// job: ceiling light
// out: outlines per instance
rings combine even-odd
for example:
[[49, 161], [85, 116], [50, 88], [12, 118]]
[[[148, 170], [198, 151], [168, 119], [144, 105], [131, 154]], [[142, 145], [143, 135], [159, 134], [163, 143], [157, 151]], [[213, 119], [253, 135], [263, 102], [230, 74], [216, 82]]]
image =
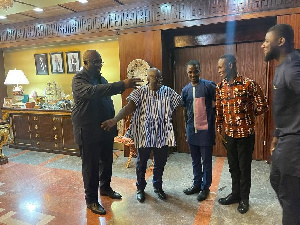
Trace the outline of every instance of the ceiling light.
[[40, 12], [45, 11], [41, 8], [37, 8], [39, 7], [32, 9], [37, 12]]
[[78, 2], [83, 3], [88, 3], [88, 0], [78, 0]]
[[0, 19], [6, 19], [8, 17], [4, 16], [0, 16]]

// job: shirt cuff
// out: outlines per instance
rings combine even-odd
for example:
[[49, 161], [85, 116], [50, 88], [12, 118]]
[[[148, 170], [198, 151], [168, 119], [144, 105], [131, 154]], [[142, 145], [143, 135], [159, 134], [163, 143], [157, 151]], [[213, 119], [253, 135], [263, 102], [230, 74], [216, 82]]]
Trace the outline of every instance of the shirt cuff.
[[279, 137], [279, 133], [280, 133], [278, 128], [275, 128], [273, 135], [275, 137]]

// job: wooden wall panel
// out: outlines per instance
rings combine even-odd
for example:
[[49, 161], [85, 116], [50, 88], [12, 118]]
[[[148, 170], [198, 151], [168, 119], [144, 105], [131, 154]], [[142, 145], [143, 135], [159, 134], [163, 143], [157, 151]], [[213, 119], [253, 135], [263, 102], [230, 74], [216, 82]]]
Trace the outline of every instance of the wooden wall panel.
[[[265, 95], [266, 95], [267, 85], [267, 80], [266, 71], [267, 65], [264, 61], [264, 57], [263, 52], [261, 48], [261, 42], [256, 42], [254, 43], [243, 43], [237, 45], [237, 64], [238, 70], [240, 74], [253, 80], [260, 85]], [[253, 155], [253, 158], [257, 160], [264, 160], [264, 151], [266, 150], [264, 144], [266, 140], [265, 135], [265, 127], [267, 112], [266, 114], [256, 117], [255, 130], [256, 128], [255, 143], [255, 147]]]
[[268, 100], [269, 110], [266, 117], [267, 118], [265, 130], [265, 134], [266, 144], [264, 154], [264, 159], [268, 162], [270, 162], [270, 152], [271, 144], [273, 137], [274, 130], [275, 128], [272, 115], [272, 109], [273, 89], [273, 81], [276, 67], [278, 64], [276, 60], [273, 60], [269, 62], [267, 66], [267, 91], [267, 96]]
[[[5, 72], [4, 63], [3, 51], [1, 49], [0, 52], [0, 107], [2, 107], [3, 103], [4, 97], [7, 97], [7, 87], [4, 83], [6, 76]], [[2, 112], [0, 109], [0, 119], [2, 119]]]
[[291, 14], [293, 15], [288, 15], [278, 16], [277, 19], [277, 23], [280, 24], [288, 24], [292, 26], [294, 30], [295, 36], [294, 38], [295, 42], [295, 48], [300, 49], [300, 14]]
[[[201, 78], [214, 81], [216, 84], [221, 81], [221, 79], [217, 71], [217, 63], [220, 57], [226, 53], [230, 53], [235, 54], [235, 45], [219, 45], [217, 46], [211, 46], [192, 48], [187, 48], [175, 49], [174, 55], [175, 59], [174, 78], [175, 76], [175, 89], [177, 93], [181, 93], [182, 88], [189, 83], [188, 77], [186, 71], [186, 65], [189, 60], [194, 59], [198, 60], [201, 65]], [[189, 152], [188, 146], [186, 142], [185, 133], [185, 128], [183, 116], [183, 108], [180, 107], [176, 112], [176, 116], [174, 121], [174, 125], [177, 132], [177, 152]], [[225, 156], [226, 152], [222, 144], [217, 142], [214, 148], [214, 155], [219, 156]]]
[[[148, 62], [151, 67], [155, 67], [162, 70], [162, 50], [161, 31], [150, 31], [146, 32], [136, 33], [122, 35], [119, 36], [119, 46], [120, 64], [120, 68], [121, 80], [126, 79], [127, 75], [127, 67], [130, 62], [135, 59], [142, 59]], [[126, 98], [132, 90], [127, 90], [123, 93], [122, 98], [123, 106], [127, 104]], [[163, 74], [163, 77], [169, 76], [167, 74]]]

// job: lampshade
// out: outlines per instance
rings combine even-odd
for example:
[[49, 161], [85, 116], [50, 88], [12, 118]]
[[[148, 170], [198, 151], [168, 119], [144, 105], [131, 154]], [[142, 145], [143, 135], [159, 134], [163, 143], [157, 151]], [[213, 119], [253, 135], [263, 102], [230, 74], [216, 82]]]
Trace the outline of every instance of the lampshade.
[[29, 82], [22, 70], [18, 70], [14, 69], [15, 70], [9, 70], [7, 74], [7, 76], [5, 80], [4, 84], [8, 85], [12, 85], [17, 84], [15, 85], [22, 84], [29, 84]]

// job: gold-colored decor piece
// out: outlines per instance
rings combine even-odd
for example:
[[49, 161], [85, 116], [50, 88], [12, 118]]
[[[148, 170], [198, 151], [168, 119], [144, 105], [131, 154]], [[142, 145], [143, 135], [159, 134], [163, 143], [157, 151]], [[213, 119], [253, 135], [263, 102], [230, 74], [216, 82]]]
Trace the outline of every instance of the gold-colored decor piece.
[[2, 149], [3, 145], [7, 144], [8, 140], [9, 140], [10, 128], [10, 124], [5, 123], [1, 123], [0, 128], [0, 165], [4, 164], [8, 162], [8, 158], [2, 153]]
[[9, 113], [7, 111], [3, 110], [2, 111], [2, 118], [3, 120], [7, 120], [9, 116]]
[[36, 98], [36, 104], [42, 106], [45, 102], [45, 96], [40, 96]]
[[130, 78], [140, 78], [144, 81], [141, 84], [143, 85], [147, 83], [147, 70], [151, 68], [150, 67], [148, 63], [145, 60], [141, 59], [136, 59], [132, 61], [131, 61], [128, 66], [127, 69], [127, 77]]
[[[26, 114], [30, 113], [34, 115], [53, 115], [53, 111], [48, 110], [44, 110], [28, 109], [25, 110], [13, 108], [7, 109], [9, 108], [2, 108], [2, 120], [6, 120], [9, 116], [9, 114], [15, 113], [20, 114]], [[55, 110], [55, 115], [58, 116], [65, 116], [63, 115], [70, 116], [71, 114], [71, 112], [70, 111], [58, 110], [56, 112]]]

